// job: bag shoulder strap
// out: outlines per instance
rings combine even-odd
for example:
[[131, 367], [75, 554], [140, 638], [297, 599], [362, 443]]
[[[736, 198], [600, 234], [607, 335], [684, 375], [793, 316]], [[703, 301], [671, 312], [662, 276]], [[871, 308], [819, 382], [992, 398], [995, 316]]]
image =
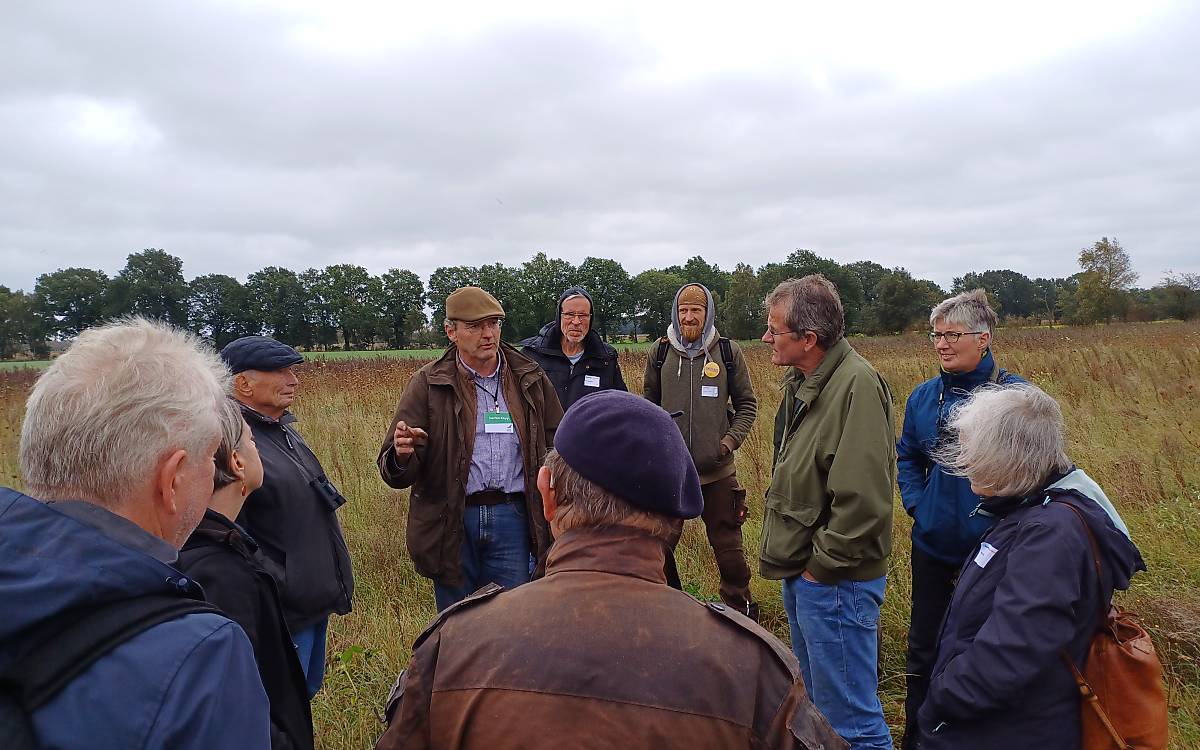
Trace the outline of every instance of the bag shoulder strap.
[[727, 375], [727, 378], [732, 379], [735, 369], [734, 361], [730, 339], [726, 337], [719, 337], [718, 341]]
[[57, 616], [40, 628], [43, 632], [37, 643], [23, 652], [0, 677], [0, 682], [9, 687], [23, 708], [31, 713], [46, 703], [99, 659], [127, 641], [154, 626], [194, 613], [221, 614], [220, 610], [203, 601], [177, 595], [163, 594], [119, 600], [96, 609], [84, 611], [73, 609]]
[[669, 344], [667, 338], [664, 337], [659, 339], [655, 360], [655, 365], [656, 369], [661, 370], [665, 362], [667, 356]]

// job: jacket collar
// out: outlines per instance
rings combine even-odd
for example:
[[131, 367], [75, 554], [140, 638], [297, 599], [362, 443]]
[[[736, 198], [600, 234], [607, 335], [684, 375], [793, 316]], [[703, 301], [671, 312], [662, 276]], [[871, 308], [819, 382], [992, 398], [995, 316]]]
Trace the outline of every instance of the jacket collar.
[[971, 371], [964, 373], [957, 373], [941, 370], [940, 377], [944, 389], [956, 388], [969, 391], [992, 380], [994, 375], [999, 375], [995, 360], [989, 348], [985, 353], [979, 364]]
[[185, 545], [185, 549], [200, 545], [206, 539], [220, 542], [237, 550], [250, 559], [259, 546], [255, 539], [239, 525], [213, 509], [208, 508], [193, 534]]
[[297, 417], [289, 411], [285, 411], [279, 419], [275, 419], [261, 413], [244, 403], [238, 402], [244, 418], [249, 421], [272, 425], [287, 425], [298, 421]]
[[827, 351], [821, 362], [811, 375], [806, 376], [797, 368], [793, 368], [784, 381], [784, 386], [789, 389], [795, 389], [795, 399], [804, 404], [806, 408], [811, 408], [832, 375], [849, 354], [853, 351], [847, 340], [843, 337]]
[[666, 584], [664, 569], [666, 550], [666, 543], [641, 530], [624, 526], [596, 528], [578, 528], [569, 530], [556, 539], [548, 553], [546, 572], [547, 577], [566, 572], [601, 572], [641, 579], [653, 583]]

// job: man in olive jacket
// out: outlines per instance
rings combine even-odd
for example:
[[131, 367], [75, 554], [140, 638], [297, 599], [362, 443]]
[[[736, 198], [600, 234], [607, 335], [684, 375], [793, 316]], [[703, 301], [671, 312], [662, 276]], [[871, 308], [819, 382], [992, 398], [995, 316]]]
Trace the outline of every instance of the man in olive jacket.
[[768, 328], [762, 339], [772, 347], [772, 363], [790, 368], [775, 425], [774, 470], [766, 498], [761, 545], [761, 575], [781, 581], [793, 647], [814, 703], [855, 750], [893, 747], [877, 692], [877, 631], [890, 549], [896, 469], [891, 395], [882, 377], [845, 341], [843, 309], [835, 287], [820, 274], [783, 282], [767, 297]]
[[[673, 413], [699, 475], [704, 497], [703, 519], [720, 577], [720, 597], [725, 604], [756, 620], [758, 611], [749, 587], [751, 573], [743, 547], [741, 528], [746, 512], [745, 491], [736, 479], [734, 453], [752, 429], [757, 413], [757, 402], [742, 352], [735, 342], [721, 338], [715, 326], [715, 308], [710, 290], [693, 282], [677, 291], [668, 334], [651, 348], [645, 370], [643, 396]], [[678, 588], [673, 556], [667, 559], [668, 582]]]
[[491, 582], [511, 588], [531, 579], [534, 559], [541, 565], [551, 540], [536, 487], [537, 471], [550, 446], [563, 413], [553, 385], [537, 364], [499, 339], [505, 312], [494, 296], [477, 287], [462, 287], [447, 297], [444, 328], [452, 344], [441, 358], [422, 367], [407, 384], [377, 458], [382, 479], [393, 488], [410, 488], [406, 543], [417, 573], [432, 579], [439, 612]]

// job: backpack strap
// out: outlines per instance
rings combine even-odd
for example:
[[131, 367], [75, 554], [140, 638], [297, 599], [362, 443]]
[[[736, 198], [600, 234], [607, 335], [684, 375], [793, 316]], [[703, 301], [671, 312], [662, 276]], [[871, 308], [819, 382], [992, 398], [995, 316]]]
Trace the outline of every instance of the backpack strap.
[[659, 339], [654, 362], [656, 369], [661, 370], [667, 356], [669, 345], [668, 339], [665, 336]]
[[727, 377], [731, 381], [735, 370], [734, 361], [730, 339], [726, 337], [720, 337], [718, 341], [726, 371]]
[[207, 613], [222, 615], [222, 611], [203, 601], [172, 594], [158, 594], [119, 600], [98, 608], [79, 608], [66, 611], [38, 627], [43, 634], [34, 645], [24, 650], [0, 676], [0, 684], [6, 687], [28, 713], [32, 713], [50, 700], [69, 683], [102, 657], [129, 640], [152, 627], [190, 614]]

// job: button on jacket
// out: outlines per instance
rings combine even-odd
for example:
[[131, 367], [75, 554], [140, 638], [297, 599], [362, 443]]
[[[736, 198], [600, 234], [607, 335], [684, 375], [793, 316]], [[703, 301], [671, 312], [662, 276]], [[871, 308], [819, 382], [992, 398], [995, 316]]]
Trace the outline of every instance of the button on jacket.
[[265, 555], [281, 570], [280, 594], [289, 628], [293, 634], [327, 617], [332, 613], [345, 614], [351, 611], [353, 579], [349, 554], [332, 500], [321, 491], [318, 484], [325, 475], [318, 459], [291, 425], [298, 420], [289, 411], [276, 421], [242, 405], [242, 413], [250, 427], [264, 467], [264, 482], [262, 487], [250, 494], [237, 521], [260, 545]]
[[401, 679], [390, 726], [377, 745], [378, 750], [401, 748], [646, 748], [846, 748], [806, 696], [794, 656], [778, 640], [742, 616], [718, 604], [707, 605], [664, 585], [665, 544], [644, 532], [624, 527], [568, 530], [554, 543], [545, 578], [490, 597], [496, 586], [445, 610], [417, 643], [409, 668]]

